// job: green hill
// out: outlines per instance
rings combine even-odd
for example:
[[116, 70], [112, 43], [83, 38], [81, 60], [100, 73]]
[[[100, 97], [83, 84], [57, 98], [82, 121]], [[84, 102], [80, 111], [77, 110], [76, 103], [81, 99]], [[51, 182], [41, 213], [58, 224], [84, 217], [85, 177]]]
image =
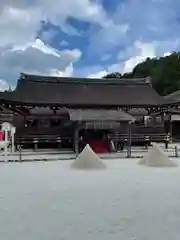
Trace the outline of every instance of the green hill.
[[122, 78], [141, 77], [146, 77], [150, 76], [152, 79], [152, 84], [156, 91], [161, 95], [166, 95], [176, 91], [180, 89], [180, 52], [177, 52], [165, 57], [150, 59], [148, 58], [143, 62], [134, 67], [134, 68], [131, 73], [126, 73], [122, 75], [119, 73], [112, 73], [108, 74], [105, 78], [116, 77], [120, 79]]

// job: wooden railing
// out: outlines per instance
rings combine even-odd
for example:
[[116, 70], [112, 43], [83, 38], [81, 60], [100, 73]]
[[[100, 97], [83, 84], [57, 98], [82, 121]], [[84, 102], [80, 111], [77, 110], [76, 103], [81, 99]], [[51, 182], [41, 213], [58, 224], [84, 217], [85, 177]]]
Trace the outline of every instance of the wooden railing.
[[16, 134], [19, 136], [23, 136], [24, 135], [28, 136], [35, 135], [39, 136], [48, 135], [68, 135], [72, 133], [73, 131], [73, 129], [68, 129], [60, 127], [51, 127], [49, 128], [40, 128], [42, 129], [36, 128], [17, 128]]
[[41, 135], [43, 136], [38, 135], [34, 135], [28, 136], [24, 135], [22, 136], [16, 136], [15, 139], [15, 145], [19, 145], [36, 144], [34, 143], [41, 144], [46, 144], [44, 143], [53, 144], [60, 144], [65, 141], [66, 142], [72, 142], [73, 140], [74, 139], [70, 136], [66, 136], [52, 135]]
[[[36, 139], [40, 143], [55, 143], [59, 141], [58, 139], [70, 141], [73, 139], [73, 135], [74, 130], [71, 128], [54, 127], [52, 128], [43, 128], [45, 129], [31, 128], [32, 129], [25, 128], [17, 129], [15, 140], [16, 144], [25, 143], [33, 143]], [[131, 132], [131, 141], [137, 143], [146, 141], [146, 137], [148, 136], [150, 140], [150, 141], [159, 142], [164, 141], [164, 139], [166, 135], [164, 131], [164, 127], [160, 126], [147, 126], [149, 127], [132, 125]], [[128, 136], [127, 130], [127, 126], [125, 127], [126, 126], [119, 128], [119, 132], [109, 134], [109, 136], [110, 140], [117, 141], [124, 141]]]
[[[161, 133], [159, 134], [164, 133], [164, 126], [160, 126], [156, 127], [150, 126], [144, 127], [146, 126], [140, 126], [132, 125], [131, 128], [132, 134], [146, 134]], [[120, 128], [119, 132], [123, 134], [126, 134], [127, 132], [127, 127], [123, 127], [121, 128]]]
[[36, 142], [40, 143], [38, 144], [45, 143], [56, 143], [64, 141], [71, 141], [73, 137], [73, 130], [71, 129], [68, 131], [59, 127], [55, 127], [51, 128], [46, 128], [42, 129], [34, 128], [29, 129], [27, 128], [23, 128], [17, 129], [17, 131], [15, 137], [15, 141], [16, 145], [19, 144], [32, 144]]
[[[147, 137], [151, 142], [163, 142], [166, 136], [166, 134], [164, 133], [161, 134], [155, 133], [147, 135], [145, 134], [133, 134], [131, 135], [131, 139], [132, 143], [145, 142], [147, 141]], [[119, 134], [115, 133], [117, 134], [109, 134], [109, 139], [113, 141], [118, 141], [123, 142], [128, 138], [128, 134], [124, 134], [118, 133]]]

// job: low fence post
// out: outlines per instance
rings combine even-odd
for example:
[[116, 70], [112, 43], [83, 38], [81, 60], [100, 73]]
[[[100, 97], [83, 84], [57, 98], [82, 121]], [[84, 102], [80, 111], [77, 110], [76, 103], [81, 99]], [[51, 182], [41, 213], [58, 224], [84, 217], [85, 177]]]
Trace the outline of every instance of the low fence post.
[[127, 158], [131, 158], [131, 148], [132, 147], [128, 146], [127, 151]]
[[36, 138], [35, 137], [33, 141], [34, 145], [34, 150], [35, 152], [38, 148], [38, 139]]
[[178, 148], [176, 144], [175, 149], [175, 157], [178, 158]]
[[59, 137], [57, 137], [58, 149], [62, 148], [61, 147], [61, 138]]
[[170, 141], [169, 135], [168, 133], [165, 138], [165, 149], [168, 149], [169, 139]]
[[149, 136], [145, 136], [145, 149], [148, 150], [149, 143], [150, 139]]
[[128, 139], [127, 146], [128, 144], [127, 149], [127, 158], [131, 158], [131, 123], [133, 122], [129, 121], [128, 124], [128, 137], [127, 141]]
[[129, 139], [125, 138], [124, 142], [124, 146], [127, 150], [128, 146], [128, 140]]
[[19, 154], [19, 161], [22, 162], [22, 145], [20, 145], [18, 146]]

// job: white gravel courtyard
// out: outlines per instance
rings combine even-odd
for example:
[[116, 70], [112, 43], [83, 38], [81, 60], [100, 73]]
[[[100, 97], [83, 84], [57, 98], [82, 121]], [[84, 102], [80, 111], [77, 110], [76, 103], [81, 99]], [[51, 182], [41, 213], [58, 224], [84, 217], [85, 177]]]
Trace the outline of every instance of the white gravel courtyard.
[[[102, 160], [107, 164], [107, 169], [100, 171], [86, 171], [74, 170], [70, 168], [71, 161], [37, 162], [9, 163], [0, 163], [0, 239], [5, 240], [114, 240], [120, 239], [125, 240], [179, 240], [180, 234], [180, 166], [176, 168], [154, 168], [137, 165], [138, 159], [121, 159], [119, 160]], [[180, 160], [176, 160], [180, 164]]]

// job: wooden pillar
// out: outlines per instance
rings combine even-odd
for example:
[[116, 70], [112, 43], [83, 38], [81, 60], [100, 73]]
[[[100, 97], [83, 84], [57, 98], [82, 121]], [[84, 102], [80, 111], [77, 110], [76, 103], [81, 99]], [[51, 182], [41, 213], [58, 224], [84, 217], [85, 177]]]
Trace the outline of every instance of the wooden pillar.
[[164, 133], [166, 131], [165, 122], [165, 113], [162, 113], [161, 118], [161, 122], [163, 126], [164, 129]]
[[79, 124], [77, 123], [75, 127], [74, 138], [74, 150], [77, 155], [79, 152]]
[[27, 126], [27, 118], [24, 114], [23, 118], [24, 124], [24, 128], [28, 127]]
[[130, 120], [128, 123], [128, 140], [127, 153], [127, 157], [130, 158], [131, 156], [131, 136], [132, 138], [131, 130], [131, 126], [132, 122]]
[[115, 148], [115, 152], [119, 151], [118, 150], [118, 133], [116, 129], [115, 134], [115, 143], [114, 144]]
[[162, 121], [164, 125], [164, 113], [162, 113], [161, 118], [161, 123]]
[[172, 116], [173, 115], [169, 114], [169, 121], [168, 119], [169, 123], [169, 131], [170, 137], [172, 140]]

